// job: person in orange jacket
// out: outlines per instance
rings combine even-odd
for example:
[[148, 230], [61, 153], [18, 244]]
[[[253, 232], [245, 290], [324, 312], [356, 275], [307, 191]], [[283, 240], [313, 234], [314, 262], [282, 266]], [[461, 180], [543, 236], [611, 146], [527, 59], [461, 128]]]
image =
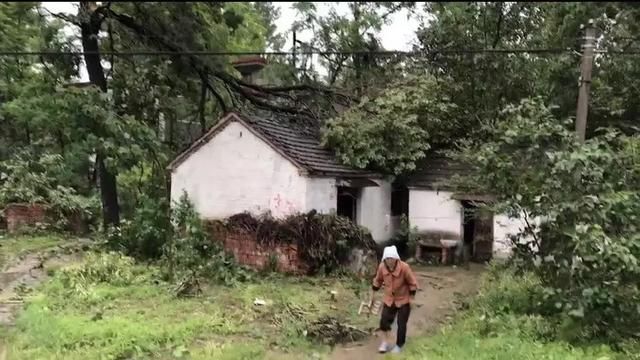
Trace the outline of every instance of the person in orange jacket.
[[[418, 287], [416, 278], [411, 268], [407, 263], [402, 261], [395, 246], [389, 246], [384, 249], [383, 256], [372, 285], [370, 309], [374, 302], [375, 294], [380, 288], [384, 287], [383, 306], [380, 322], [380, 328], [383, 332], [383, 340], [378, 350], [381, 354], [389, 351], [392, 353], [399, 353], [406, 342], [406, 336], [407, 324], [411, 310], [411, 303], [415, 296]], [[397, 316], [397, 333], [395, 346], [391, 347], [391, 327]]]

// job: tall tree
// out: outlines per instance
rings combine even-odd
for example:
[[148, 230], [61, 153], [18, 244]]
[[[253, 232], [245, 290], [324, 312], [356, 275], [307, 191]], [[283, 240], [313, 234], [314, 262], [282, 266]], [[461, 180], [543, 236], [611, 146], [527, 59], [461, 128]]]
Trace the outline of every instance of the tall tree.
[[[390, 68], [399, 61], [391, 57], [385, 58], [365, 53], [369, 51], [376, 51], [383, 50], [379, 37], [383, 25], [389, 22], [390, 16], [403, 9], [412, 7], [414, 3], [394, 2], [356, 2], [340, 3], [340, 5], [346, 4], [347, 12], [340, 14], [335, 6], [331, 7], [327, 15], [320, 15], [317, 8], [316, 4], [307, 2], [297, 2], [294, 6], [298, 13], [298, 20], [292, 25], [292, 30], [297, 32], [308, 31], [314, 34], [309, 42], [298, 42], [295, 46], [302, 50], [309, 51], [320, 51], [325, 53], [320, 56], [320, 63], [327, 71], [326, 83], [331, 86], [335, 86], [355, 91], [356, 95], [362, 95], [365, 88], [372, 86], [379, 88], [390, 76]], [[310, 62], [306, 61], [304, 71], [314, 71]], [[344, 54], [340, 52], [365, 52], [353, 54]]]

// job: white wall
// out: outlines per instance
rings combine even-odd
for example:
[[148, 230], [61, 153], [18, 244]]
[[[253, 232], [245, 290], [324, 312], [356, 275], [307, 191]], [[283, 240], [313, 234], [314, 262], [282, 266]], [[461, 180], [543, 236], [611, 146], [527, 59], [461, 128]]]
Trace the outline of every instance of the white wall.
[[520, 222], [518, 219], [510, 218], [505, 215], [496, 215], [494, 218], [494, 243], [493, 248], [494, 256], [500, 258], [508, 258], [512, 252], [512, 243], [510, 239], [510, 235], [514, 235], [520, 232]]
[[412, 228], [416, 226], [419, 232], [426, 231], [446, 231], [457, 235], [457, 239], [461, 239], [462, 229], [462, 206], [460, 202], [451, 198], [452, 193], [443, 191], [438, 192], [429, 190], [409, 189], [409, 221]]
[[232, 121], [207, 143], [189, 157], [173, 171], [171, 183], [171, 196], [173, 200], [178, 200], [184, 189], [203, 218], [222, 218], [246, 211], [259, 214], [269, 210], [274, 216], [279, 217], [298, 212], [306, 211], [306, 200], [307, 178], [300, 175], [298, 169], [289, 161], [255, 135], [239, 122]]
[[[438, 192], [427, 190], [410, 189], [409, 210], [409, 220], [412, 227], [416, 226], [419, 231], [445, 231], [454, 233], [461, 237], [462, 233], [462, 206], [460, 202], [451, 198], [452, 192]], [[493, 232], [494, 236], [493, 251], [493, 256], [497, 258], [508, 258], [512, 253], [512, 244], [510, 236], [520, 233], [525, 227], [525, 222], [520, 218], [511, 218], [504, 214], [495, 214], [493, 220]], [[542, 219], [533, 219], [531, 223], [539, 225]], [[523, 239], [522, 242], [528, 241], [528, 239]]]
[[[494, 217], [494, 256], [500, 258], [508, 258], [512, 253], [512, 242], [510, 238], [511, 235], [517, 235], [526, 229], [526, 223], [524, 220], [524, 213], [518, 218], [511, 218], [505, 215], [498, 215]], [[540, 226], [543, 219], [539, 218], [529, 219], [530, 224], [533, 226]], [[531, 236], [518, 239], [518, 243], [525, 244], [530, 242], [533, 240]], [[534, 246], [532, 249], [536, 250]]]
[[374, 240], [379, 243], [389, 240], [393, 234], [394, 230], [391, 223], [391, 185], [388, 181], [382, 180], [375, 180], [379, 186], [375, 187], [368, 187], [362, 188], [361, 195], [357, 204], [357, 223], [368, 228], [370, 231]]
[[327, 214], [336, 211], [337, 205], [337, 192], [336, 179], [332, 178], [307, 178], [306, 209], [308, 211], [314, 209], [320, 213]]

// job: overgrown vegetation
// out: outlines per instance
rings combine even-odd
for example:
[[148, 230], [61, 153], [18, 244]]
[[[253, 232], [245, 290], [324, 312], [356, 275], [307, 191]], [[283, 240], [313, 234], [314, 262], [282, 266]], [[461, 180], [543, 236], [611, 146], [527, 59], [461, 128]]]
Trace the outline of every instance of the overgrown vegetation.
[[640, 284], [637, 280], [640, 273], [640, 232], [636, 225], [640, 210], [640, 193], [636, 190], [640, 179], [640, 137], [626, 136], [614, 130], [604, 130], [581, 145], [569, 128], [570, 122], [558, 121], [539, 99], [522, 101], [519, 105], [507, 107], [495, 125], [485, 130], [493, 135], [480, 143], [466, 144], [460, 158], [477, 165], [478, 174], [471, 179], [474, 186], [497, 196], [496, 209], [522, 219], [526, 226], [518, 238], [514, 264], [518, 269], [534, 271], [541, 281], [533, 311], [553, 321], [562, 321], [563, 334], [573, 341], [599, 339], [618, 343], [637, 336], [640, 323]]
[[123, 222], [119, 227], [113, 229], [107, 236], [107, 243], [110, 249], [121, 251], [125, 254], [139, 260], [156, 262], [160, 265], [165, 280], [178, 281], [187, 286], [195, 285], [199, 280], [204, 278], [221, 282], [230, 285], [237, 281], [249, 278], [249, 272], [238, 265], [231, 255], [227, 254], [222, 246], [221, 240], [212, 238], [213, 234], [207, 232], [201, 219], [185, 192], [171, 210], [163, 203], [158, 204], [147, 198], [143, 198], [141, 207], [135, 210], [132, 220]]
[[[90, 255], [84, 265], [57, 271], [52, 280], [30, 297], [26, 308], [19, 318], [15, 329], [7, 335], [8, 358], [25, 360], [46, 359], [58, 356], [68, 359], [131, 358], [212, 358], [207, 356], [223, 359], [265, 358], [270, 348], [293, 358], [305, 358], [314, 353], [325, 353], [329, 348], [305, 336], [308, 326], [325, 316], [366, 329], [373, 326], [372, 319], [357, 316], [357, 306], [362, 299], [359, 294], [366, 294], [367, 285], [346, 279], [316, 278], [287, 278], [273, 276], [232, 288], [204, 281], [202, 296], [179, 299], [174, 298], [172, 283], [163, 281], [160, 267], [135, 264], [133, 259], [115, 253]], [[256, 299], [264, 299], [265, 305], [254, 305]], [[329, 291], [337, 292], [335, 299]]]
[[415, 163], [425, 157], [432, 144], [445, 144], [449, 140], [448, 135], [455, 132], [460, 125], [458, 121], [461, 114], [456, 112], [456, 105], [449, 99], [444, 87], [451, 86], [446, 79], [439, 79], [429, 74], [422, 73], [399, 80], [375, 98], [363, 98], [360, 103], [329, 122], [324, 133], [325, 144], [335, 150], [341, 161], [357, 168], [369, 168], [396, 175], [415, 169]]
[[[92, 224], [101, 211], [111, 247], [139, 261], [111, 254], [92, 258], [96, 265], [61, 273], [33, 300], [21, 320], [11, 351], [20, 359], [54, 356], [87, 357], [182, 356], [193, 349], [193, 358], [223, 358], [231, 352], [230, 343], [215, 339], [203, 345], [192, 345], [196, 334], [229, 335], [252, 338], [232, 356], [259, 358], [267, 341], [298, 341], [299, 328], [282, 324], [300, 322], [298, 307], [286, 305], [286, 318], [244, 316], [254, 310], [248, 297], [272, 289], [245, 287], [217, 288], [248, 277], [206, 232], [186, 201], [169, 218], [164, 170], [168, 160], [211, 126], [226, 110], [248, 106], [309, 116], [325, 127], [324, 140], [345, 164], [396, 175], [410, 172], [429, 151], [463, 146], [459, 159], [477, 165], [479, 175], [472, 179], [473, 190], [497, 195], [496, 209], [529, 222], [516, 241], [512, 270], [526, 275], [519, 288], [513, 278], [490, 283], [473, 311], [452, 330], [410, 350], [417, 359], [427, 352], [442, 358], [565, 358], [616, 357], [608, 349], [574, 348], [558, 339], [577, 344], [601, 340], [623, 350], [639, 336], [640, 320], [640, 233], [638, 229], [640, 165], [637, 122], [640, 112], [640, 61], [624, 53], [637, 47], [640, 9], [632, 3], [546, 3], [524, 2], [425, 3], [430, 18], [416, 32], [419, 57], [373, 56], [382, 46], [379, 33], [391, 14], [421, 6], [404, 2], [348, 3], [346, 14], [331, 10], [324, 16], [312, 2], [295, 3], [296, 17], [291, 30], [312, 32], [311, 40], [292, 43], [297, 49], [319, 51], [328, 77], [322, 79], [309, 55], [271, 56], [263, 75], [276, 89], [244, 84], [229, 65], [231, 58], [198, 55], [202, 52], [281, 50], [285, 36], [276, 32], [277, 9], [272, 3], [81, 3], [76, 13], [50, 17], [41, 3], [0, 2], [0, 50], [60, 52], [57, 56], [0, 56], [0, 208], [10, 202], [45, 203], [62, 219], [78, 213]], [[348, 248], [372, 245], [363, 230], [337, 217], [303, 214], [281, 221], [236, 217], [229, 223], [255, 233], [262, 244], [274, 239], [297, 245], [314, 272], [334, 269], [345, 261]], [[598, 29], [586, 144], [576, 142], [569, 122], [575, 112], [579, 58], [566, 49], [580, 50], [581, 26], [593, 18]], [[45, 248], [59, 241], [43, 236], [23, 245], [10, 238], [0, 240], [0, 265], [23, 251]], [[183, 52], [182, 56], [166, 55], [136, 57], [100, 56], [100, 50]], [[253, 337], [244, 320], [272, 321], [280, 334]], [[89, 69], [90, 89], [67, 86], [79, 74], [81, 63]], [[206, 296], [179, 300], [166, 289], [178, 283], [178, 294], [196, 287]], [[237, 311], [225, 318], [207, 296]], [[398, 240], [411, 244], [409, 229], [404, 226]], [[502, 50], [534, 48], [554, 51], [521, 53]], [[63, 31], [66, 25], [82, 36], [81, 42]], [[333, 105], [353, 105], [337, 117]], [[138, 261], [150, 262], [153, 272], [141, 268]], [[231, 300], [216, 296], [238, 290]], [[95, 56], [69, 54], [80, 49]], [[162, 315], [175, 320], [167, 327]], [[325, 85], [345, 89], [343, 95]], [[206, 278], [217, 283], [206, 289]]]
[[297, 245], [298, 253], [312, 275], [322, 270], [326, 273], [334, 272], [346, 264], [353, 249], [376, 249], [376, 245], [368, 231], [364, 228], [353, 223], [349, 219], [331, 214], [319, 214], [314, 211], [305, 214], [291, 215], [282, 220], [273, 218], [268, 213], [257, 218], [248, 213], [237, 214], [227, 220], [226, 225], [232, 230], [249, 232], [255, 234], [259, 243], [268, 246], [278, 243]]
[[53, 248], [66, 243], [67, 239], [57, 235], [35, 236], [23, 236], [17, 237], [0, 235], [0, 270], [7, 266], [9, 264], [16, 261], [21, 257], [29, 253], [36, 253]]
[[183, 277], [195, 279], [202, 277], [213, 279], [229, 284], [247, 277], [248, 272], [239, 267], [231, 255], [227, 254], [222, 245], [221, 239], [211, 239], [211, 234], [207, 234], [202, 221], [185, 193], [172, 211], [173, 234], [163, 247], [163, 255], [162, 262], [165, 273], [169, 278]]
[[77, 215], [84, 221], [89, 221], [99, 212], [97, 199], [81, 195], [72, 187], [66, 185], [65, 181], [69, 175], [62, 156], [55, 154], [35, 154], [28, 151], [23, 151], [16, 154], [11, 158], [0, 162], [0, 209], [11, 203], [41, 204], [47, 206], [53, 225], [59, 225], [63, 229], [70, 215]]
[[494, 266], [483, 282], [480, 292], [475, 299], [466, 302], [468, 309], [450, 325], [442, 329], [440, 333], [434, 335], [411, 339], [407, 345], [405, 359], [417, 360], [426, 358], [440, 360], [454, 360], [471, 358], [480, 360], [511, 359], [574, 359], [611, 360], [638, 359], [638, 344], [628, 343], [617, 351], [605, 345], [587, 344], [577, 347], [561, 340], [562, 324], [537, 313], [538, 303], [543, 300], [542, 293], [544, 286], [539, 277], [532, 273], [517, 273], [505, 266]]

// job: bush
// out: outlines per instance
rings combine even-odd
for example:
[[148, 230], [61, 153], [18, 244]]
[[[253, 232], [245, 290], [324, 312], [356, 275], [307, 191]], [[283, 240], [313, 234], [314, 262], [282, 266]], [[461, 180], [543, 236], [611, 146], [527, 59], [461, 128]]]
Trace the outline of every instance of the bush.
[[607, 346], [592, 344], [576, 347], [562, 341], [557, 341], [560, 321], [542, 316], [536, 313], [537, 305], [544, 285], [537, 275], [531, 272], [518, 273], [511, 268], [500, 265], [493, 265], [484, 277], [478, 295], [470, 302], [469, 309], [452, 324], [446, 327], [438, 335], [418, 338], [408, 342], [405, 352], [407, 359], [438, 359], [442, 360], [473, 359], [549, 359], [571, 359], [580, 360], [587, 359], [598, 360], [631, 359], [622, 352], [617, 353]]
[[142, 196], [138, 205], [134, 211], [131, 220], [123, 220], [118, 228], [113, 228], [109, 230], [107, 237], [107, 242], [110, 248], [116, 250], [121, 251], [127, 255], [142, 260], [150, 260], [159, 259], [163, 253], [163, 248], [172, 235], [172, 231], [171, 222], [168, 214], [169, 210], [166, 201], [150, 198], [146, 196]]
[[174, 279], [182, 277], [190, 277], [194, 278], [205, 277], [230, 285], [238, 281], [246, 280], [248, 273], [237, 265], [234, 259], [226, 253], [219, 242], [212, 239], [205, 229], [202, 221], [185, 193], [180, 199], [177, 205], [174, 209], [171, 217], [173, 232], [164, 246], [162, 260], [164, 273], [166, 277]]
[[248, 213], [238, 214], [230, 217], [227, 221], [227, 227], [231, 230], [255, 233], [258, 242], [269, 247], [275, 243], [296, 244], [301, 258], [308, 267], [311, 274], [324, 270], [325, 273], [330, 273], [340, 268], [348, 262], [351, 250], [355, 248], [376, 249], [376, 245], [370, 234], [366, 229], [355, 224], [346, 218], [335, 215], [325, 215], [312, 211], [306, 214], [291, 215], [281, 220], [275, 219], [266, 213], [257, 219]]

